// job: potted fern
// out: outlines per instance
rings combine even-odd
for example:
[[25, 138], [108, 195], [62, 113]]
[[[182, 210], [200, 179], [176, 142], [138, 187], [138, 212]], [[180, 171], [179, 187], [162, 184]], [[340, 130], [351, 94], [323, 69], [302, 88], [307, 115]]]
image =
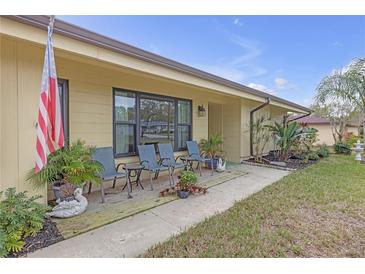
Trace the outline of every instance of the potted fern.
[[32, 182], [37, 186], [51, 184], [57, 202], [58, 201], [73, 199], [73, 192], [76, 187], [83, 187], [85, 182], [100, 183], [101, 179], [98, 175], [102, 169], [102, 166], [98, 163], [92, 160], [92, 154], [94, 150], [93, 148], [85, 145], [82, 141], [79, 140], [67, 147], [56, 151], [49, 155], [46, 166], [39, 173], [34, 173], [33, 169], [28, 172], [27, 180]]
[[[202, 139], [200, 142], [200, 147], [202, 152], [207, 158], [211, 158], [213, 163], [213, 168], [216, 169], [218, 164], [219, 159], [222, 155], [221, 156], [222, 152], [223, 139], [221, 135], [219, 134], [213, 134], [207, 139]], [[211, 164], [212, 165], [211, 161], [208, 161], [207, 164], [208, 168], [211, 168]]]

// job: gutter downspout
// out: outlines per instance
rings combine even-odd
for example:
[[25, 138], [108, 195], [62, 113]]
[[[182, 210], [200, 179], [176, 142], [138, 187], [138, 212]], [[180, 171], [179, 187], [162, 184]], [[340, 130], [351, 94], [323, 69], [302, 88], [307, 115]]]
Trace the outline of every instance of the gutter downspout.
[[254, 109], [250, 111], [250, 155], [252, 158], [253, 154], [253, 117], [255, 112], [263, 108], [269, 104], [271, 100], [268, 96], [266, 99], [266, 102], [260, 105]]
[[311, 113], [312, 112], [309, 112], [301, 116], [299, 116], [289, 120], [286, 122], [287, 124], [296, 120], [309, 116]]

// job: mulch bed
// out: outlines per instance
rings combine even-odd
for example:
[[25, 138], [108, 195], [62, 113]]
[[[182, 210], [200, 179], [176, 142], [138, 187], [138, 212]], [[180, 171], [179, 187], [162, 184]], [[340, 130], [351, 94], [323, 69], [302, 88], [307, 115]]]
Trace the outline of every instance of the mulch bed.
[[50, 218], [46, 218], [44, 224], [43, 228], [34, 236], [30, 236], [24, 239], [25, 243], [23, 250], [17, 253], [9, 254], [8, 257], [21, 257], [38, 249], [46, 247], [62, 240], [63, 240], [63, 238], [59, 232], [57, 228], [56, 223], [51, 220]]
[[[293, 155], [291, 156], [290, 156], [284, 167], [288, 168], [293, 169], [301, 169], [309, 166], [313, 164], [318, 162], [318, 160], [308, 160], [308, 162], [304, 162], [303, 159], [296, 157]], [[284, 166], [272, 164], [269, 162], [281, 162], [276, 151], [270, 151], [268, 155], [263, 156], [264, 161], [263, 163], [257, 162], [256, 162], [254, 158], [251, 158], [247, 160], [245, 160], [246, 162], [257, 163], [268, 165], [274, 167], [282, 167]]]

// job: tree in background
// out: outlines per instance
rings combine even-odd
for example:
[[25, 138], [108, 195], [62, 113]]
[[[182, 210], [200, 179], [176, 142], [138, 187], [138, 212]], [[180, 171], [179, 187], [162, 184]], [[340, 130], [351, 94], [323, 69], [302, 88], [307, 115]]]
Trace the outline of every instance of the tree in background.
[[[335, 142], [342, 140], [346, 125], [355, 112], [359, 111], [364, 113], [365, 105], [365, 90], [361, 91], [361, 87], [364, 88], [364, 83], [360, 83], [361, 78], [358, 71], [360, 66], [358, 63], [361, 61], [356, 60], [342, 70], [336, 70], [330, 75], [323, 78], [317, 88], [317, 93], [314, 105], [312, 106], [317, 114], [330, 120], [333, 135]], [[359, 104], [358, 99], [363, 103]]]
[[334, 99], [326, 101], [316, 101], [311, 107], [315, 115], [326, 118], [330, 121], [331, 130], [335, 142], [342, 141], [345, 132], [345, 128], [349, 121], [356, 111], [355, 107], [352, 103], [344, 101], [339, 100], [334, 98]]
[[[365, 128], [365, 70], [365, 58], [359, 58], [361, 59], [356, 59], [348, 65], [345, 69], [345, 73], [348, 79], [348, 86], [349, 84], [348, 92], [345, 94], [346, 98], [352, 102], [356, 105], [360, 113], [360, 117], [362, 118], [363, 128]], [[365, 130], [363, 130], [364, 142], [365, 140]]]

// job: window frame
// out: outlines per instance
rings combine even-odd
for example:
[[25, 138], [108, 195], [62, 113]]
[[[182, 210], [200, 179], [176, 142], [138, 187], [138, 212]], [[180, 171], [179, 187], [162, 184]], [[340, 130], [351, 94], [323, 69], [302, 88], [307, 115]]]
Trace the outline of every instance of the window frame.
[[123, 89], [117, 89], [113, 88], [113, 105], [112, 109], [113, 113], [113, 152], [115, 157], [119, 157], [132, 156], [136, 154], [135, 152], [121, 153], [117, 153], [116, 150], [116, 131], [117, 125], [125, 125], [130, 126], [131, 124], [134, 128], [134, 150], [138, 150], [136, 149], [137, 143], [136, 139], [137, 127], [137, 121], [139, 118], [139, 114], [137, 110], [137, 104], [138, 106], [137, 99], [137, 94], [133, 94], [135, 95], [135, 119], [134, 123], [127, 121], [117, 121], [115, 116], [115, 99], [117, 91], [122, 92], [130, 92], [134, 93], [135, 92]]
[[[188, 139], [191, 140], [192, 140], [192, 127], [193, 117], [193, 113], [192, 106], [193, 108], [192, 102], [191, 100], [187, 100], [178, 98], [174, 98], [176, 99], [175, 104], [175, 118], [176, 123], [175, 126], [175, 136], [174, 136], [176, 141], [174, 143], [174, 150], [177, 151], [183, 151], [187, 149], [187, 147], [178, 147], [178, 141], [177, 143], [178, 137], [178, 127], [181, 126], [187, 126], [189, 130], [189, 134]], [[190, 107], [189, 111], [190, 115], [190, 123], [179, 123], [178, 120], [178, 105], [179, 101], [186, 101], [190, 102]]]
[[[183, 151], [187, 148], [179, 148], [177, 140], [178, 136], [178, 126], [189, 126], [189, 135], [188, 139], [191, 140], [192, 139], [193, 119], [193, 103], [191, 99], [187, 99], [157, 94], [138, 91], [121, 88], [114, 87], [112, 88], [113, 100], [113, 106], [112, 104], [113, 112], [113, 150], [115, 158], [134, 156], [138, 155], [137, 146], [141, 142], [140, 131], [140, 99], [149, 99], [163, 101], [168, 101], [173, 102], [174, 106], [174, 142], [173, 146], [174, 152]], [[126, 122], [122, 122], [116, 121], [115, 112], [115, 99], [117, 91], [122, 92], [129, 92], [135, 94], [135, 123]], [[116, 124], [134, 125], [134, 133], [135, 151], [127, 153], [116, 153]], [[190, 124], [184, 123], [178, 123], [178, 101], [185, 101], [190, 103]]]
[[63, 125], [64, 136], [65, 142], [65, 146], [68, 147], [70, 142], [69, 119], [69, 81], [66, 79], [61, 78], [57, 78], [57, 85], [62, 87], [62, 92], [60, 100], [61, 102], [62, 119]]

